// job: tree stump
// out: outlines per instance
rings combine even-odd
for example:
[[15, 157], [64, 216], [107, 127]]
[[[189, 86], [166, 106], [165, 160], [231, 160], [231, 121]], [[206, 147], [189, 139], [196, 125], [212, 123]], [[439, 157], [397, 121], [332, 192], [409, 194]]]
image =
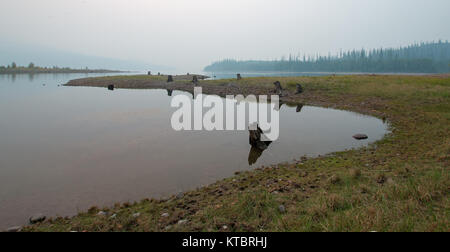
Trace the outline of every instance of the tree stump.
[[263, 132], [259, 126], [257, 124], [257, 130], [249, 130], [249, 142], [251, 146], [260, 150], [266, 150], [271, 143], [270, 141], [261, 141], [261, 137]]
[[237, 74], [237, 80], [241, 80], [242, 79], [241, 74]]
[[196, 85], [198, 82], [198, 77], [195, 75], [194, 74], [192, 82]]
[[168, 79], [167, 82], [173, 82], [173, 76], [172, 75], [168, 75]]
[[108, 87], [108, 90], [114, 90], [114, 85], [108, 85], [107, 89]]
[[296, 84], [296, 94], [300, 94], [303, 93], [303, 88], [301, 84]]
[[279, 81], [275, 81], [277, 82], [274, 82], [275, 88], [276, 86], [275, 93], [281, 95], [282, 93], [283, 88], [282, 87], [280, 82]]

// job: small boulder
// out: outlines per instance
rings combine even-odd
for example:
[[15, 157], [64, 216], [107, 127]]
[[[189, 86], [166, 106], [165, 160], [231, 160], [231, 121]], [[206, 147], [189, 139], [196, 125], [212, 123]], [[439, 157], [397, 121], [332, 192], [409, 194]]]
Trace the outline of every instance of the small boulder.
[[368, 139], [368, 136], [364, 134], [357, 134], [353, 136], [354, 139], [359, 140], [363, 140]]
[[169, 213], [164, 213], [160, 216], [165, 218], [169, 217]]
[[189, 221], [187, 220], [179, 220], [178, 223], [178, 225], [182, 225], [187, 223]]
[[237, 80], [241, 80], [242, 78], [241, 74], [237, 74]]
[[96, 214], [99, 216], [105, 216], [108, 214], [106, 212], [102, 211], [101, 211]]
[[29, 219], [30, 224], [34, 224], [39, 223], [45, 221], [46, 217], [45, 215], [41, 214], [38, 214], [31, 216]]
[[173, 82], [173, 76], [172, 75], [168, 75], [168, 79], [167, 82]]
[[136, 213], [131, 216], [134, 218], [139, 218], [141, 215], [141, 213]]
[[108, 90], [112, 90], [110, 91], [114, 90], [114, 85], [108, 85], [107, 89], [108, 87]]

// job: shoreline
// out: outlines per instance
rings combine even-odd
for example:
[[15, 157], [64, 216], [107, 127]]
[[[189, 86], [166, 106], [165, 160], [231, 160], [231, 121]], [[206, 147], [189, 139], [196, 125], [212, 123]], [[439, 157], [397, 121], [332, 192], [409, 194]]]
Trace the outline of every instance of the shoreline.
[[[245, 78], [241, 80], [205, 80], [198, 82], [205, 94], [225, 95], [272, 94], [274, 80], [280, 80], [285, 90], [281, 102], [320, 106], [353, 111], [374, 116], [390, 122], [392, 133], [369, 147], [331, 154], [311, 159], [299, 157], [299, 161], [259, 168], [247, 172], [237, 173], [234, 177], [218, 181], [214, 184], [165, 199], [149, 199], [136, 203], [117, 204], [114, 208], [99, 209], [94, 207], [85, 212], [70, 218], [58, 218], [24, 228], [24, 231], [270, 231], [341, 231], [346, 230], [359, 231], [428, 230], [432, 227], [438, 230], [446, 230], [449, 219], [445, 209], [448, 204], [449, 171], [442, 168], [449, 163], [445, 142], [450, 143], [448, 136], [441, 138], [437, 137], [450, 128], [440, 113], [439, 106], [449, 107], [448, 95], [450, 82], [449, 76], [378, 76], [274, 77]], [[174, 82], [166, 83], [166, 76], [145, 76], [141, 75], [91, 78], [72, 80], [65, 86], [83, 86], [106, 87], [113, 84], [115, 88], [158, 89], [168, 89], [192, 92], [194, 86], [187, 76], [174, 76]], [[422, 200], [433, 205], [433, 216], [440, 216], [443, 222], [438, 223], [429, 218], [422, 218], [428, 208], [423, 209]], [[306, 92], [295, 96], [295, 83], [303, 84]], [[394, 207], [398, 205], [416, 209], [416, 213], [409, 213]], [[386, 194], [393, 198], [380, 203], [377, 198]], [[387, 218], [388, 222], [376, 222], [377, 214]], [[428, 114], [423, 106], [432, 107], [437, 112]], [[415, 225], [409, 227], [402, 224], [415, 220]], [[413, 189], [420, 185], [423, 191], [418, 194]], [[410, 197], [404, 198], [397, 193], [398, 189]], [[434, 151], [422, 157], [418, 153]], [[359, 215], [359, 222], [349, 221]], [[435, 96], [429, 97], [428, 92], [435, 92]], [[426, 90], [420, 85], [428, 85]], [[340, 221], [334, 224], [329, 220]], [[436, 123], [428, 124], [433, 119]]]

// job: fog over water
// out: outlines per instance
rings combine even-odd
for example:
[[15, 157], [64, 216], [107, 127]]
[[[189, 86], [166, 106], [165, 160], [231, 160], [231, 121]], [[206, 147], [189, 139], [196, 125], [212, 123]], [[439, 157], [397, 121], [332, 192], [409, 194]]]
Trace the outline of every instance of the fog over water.
[[[338, 0], [192, 0], [188, 1], [182, 0], [42, 0], [38, 1], [20, 0], [2, 0], [0, 11], [0, 51], [2, 55], [0, 65], [8, 64], [15, 59], [21, 65], [33, 60], [37, 64], [50, 64], [45, 55], [37, 55], [32, 52], [43, 52], [42, 48], [75, 54], [112, 58], [133, 62], [135, 68], [159, 66], [174, 67], [181, 72], [196, 72], [213, 61], [225, 58], [246, 59], [274, 59], [290, 53], [324, 54], [353, 49], [404, 46], [415, 42], [450, 39], [449, 16], [450, 1], [446, 0]], [[62, 55], [51, 59], [56, 63], [75, 67], [87, 66], [88, 62], [83, 62], [83, 58], [70, 61]], [[15, 58], [23, 50], [30, 52], [23, 57]]]

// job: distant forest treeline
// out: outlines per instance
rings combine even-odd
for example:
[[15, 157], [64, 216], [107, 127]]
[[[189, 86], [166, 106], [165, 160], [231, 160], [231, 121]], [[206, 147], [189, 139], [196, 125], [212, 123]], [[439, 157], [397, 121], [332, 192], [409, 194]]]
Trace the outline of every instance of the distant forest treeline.
[[19, 74], [26, 73], [24, 74], [47, 73], [108, 73], [119, 72], [119, 71], [100, 69], [91, 69], [85, 68], [77, 69], [73, 69], [65, 67], [63, 68], [55, 66], [53, 67], [43, 67], [35, 66], [32, 62], [27, 66], [19, 66], [14, 62], [9, 65], [5, 66], [0, 66], [0, 74]]
[[341, 52], [337, 55], [320, 56], [320, 55], [311, 56], [303, 55], [284, 57], [279, 60], [265, 61], [259, 61], [255, 60], [247, 61], [240, 61], [228, 59], [213, 63], [205, 68], [205, 72], [267, 72], [271, 71], [282, 72], [372, 72], [379, 73], [383, 72], [388, 73], [446, 73], [450, 72], [450, 44], [447, 40], [438, 42], [424, 43], [411, 45], [407, 47], [385, 49], [361, 50], [354, 50], [345, 52]]

